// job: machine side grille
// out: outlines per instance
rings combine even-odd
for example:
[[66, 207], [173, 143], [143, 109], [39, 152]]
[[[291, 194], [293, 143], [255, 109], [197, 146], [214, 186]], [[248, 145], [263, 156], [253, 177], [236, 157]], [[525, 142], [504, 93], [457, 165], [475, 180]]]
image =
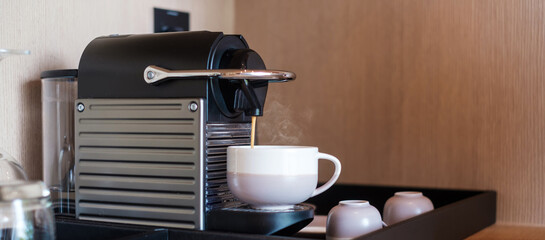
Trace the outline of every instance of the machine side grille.
[[226, 150], [228, 146], [237, 145], [250, 145], [250, 138], [251, 124], [247, 123], [240, 123], [238, 124], [207, 124], [206, 129], [206, 162], [205, 166], [206, 170], [205, 180], [206, 196], [206, 210], [209, 210], [217, 208], [234, 206], [239, 204], [228, 190], [226, 175]]
[[78, 101], [86, 106], [85, 111], [76, 113], [76, 214], [81, 219], [184, 228], [200, 228], [202, 203], [201, 160], [202, 153], [200, 139], [202, 119], [199, 112], [191, 112], [187, 107], [191, 101], [199, 101], [199, 99], [86, 99]]

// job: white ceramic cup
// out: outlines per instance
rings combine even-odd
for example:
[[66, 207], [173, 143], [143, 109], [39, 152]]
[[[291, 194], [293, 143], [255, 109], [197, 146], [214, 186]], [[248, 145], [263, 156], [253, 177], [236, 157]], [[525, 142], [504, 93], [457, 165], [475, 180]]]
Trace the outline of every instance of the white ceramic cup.
[[[340, 161], [334, 156], [318, 152], [318, 147], [288, 146], [269, 146], [259, 145], [252, 148], [248, 146], [230, 146], [227, 150], [227, 178], [229, 190], [240, 200], [257, 209], [281, 210], [293, 208], [293, 206], [321, 193], [330, 188], [339, 177], [341, 170]], [[323, 185], [317, 188], [318, 174], [318, 159], [325, 159], [334, 163], [335, 169], [333, 176]]]
[[386, 201], [383, 212], [384, 222], [388, 225], [394, 224], [416, 216], [432, 210], [434, 209], [433, 203], [426, 197], [420, 192], [415, 192], [406, 191], [402, 192], [396, 192], [393, 197], [390, 198]]
[[340, 201], [338, 205], [331, 209], [328, 215], [326, 226], [326, 240], [346, 240], [355, 238], [380, 229], [383, 227], [381, 216], [378, 210], [367, 201], [363, 200], [343, 200], [345, 201]]

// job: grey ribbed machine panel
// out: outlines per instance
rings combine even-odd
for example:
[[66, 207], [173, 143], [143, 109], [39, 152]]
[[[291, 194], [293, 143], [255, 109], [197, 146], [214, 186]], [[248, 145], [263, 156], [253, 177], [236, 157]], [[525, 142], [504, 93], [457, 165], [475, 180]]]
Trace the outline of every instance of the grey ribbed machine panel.
[[[76, 101], [77, 106], [80, 102], [86, 107], [82, 112], [76, 111], [75, 117], [76, 177], [76, 213], [78, 219], [196, 229], [203, 229], [205, 209], [203, 195], [205, 173], [203, 173], [205, 153], [203, 133], [205, 129], [202, 99], [81, 99]], [[188, 106], [193, 102], [199, 105], [197, 111], [191, 111]]]
[[240, 205], [240, 202], [235, 201], [234, 197], [228, 188], [226, 176], [227, 167], [226, 158], [227, 147], [238, 145], [250, 145], [251, 123], [223, 123], [221, 124], [206, 124], [206, 142], [205, 147], [206, 151], [205, 170], [205, 207], [207, 211], [209, 210]]

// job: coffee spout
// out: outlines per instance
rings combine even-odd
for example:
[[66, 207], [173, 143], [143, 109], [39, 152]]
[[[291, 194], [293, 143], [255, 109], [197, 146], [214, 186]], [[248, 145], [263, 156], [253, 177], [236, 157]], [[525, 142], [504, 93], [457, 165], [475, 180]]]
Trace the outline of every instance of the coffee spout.
[[[246, 99], [249, 105], [243, 108], [244, 110], [245, 115], [250, 116], [262, 116], [263, 114], [263, 106], [259, 101], [255, 92], [249, 81], [245, 79], [244, 79], [240, 81], [241, 87], [242, 92]], [[242, 101], [237, 101], [240, 102]]]

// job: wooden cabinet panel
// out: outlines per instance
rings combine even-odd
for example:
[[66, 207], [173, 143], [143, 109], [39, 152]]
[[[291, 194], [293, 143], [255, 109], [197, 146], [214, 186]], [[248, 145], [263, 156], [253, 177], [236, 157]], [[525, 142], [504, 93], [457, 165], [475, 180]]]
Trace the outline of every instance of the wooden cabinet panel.
[[[457, 0], [435, 1], [418, 0], [316, 1], [311, 0], [291, 1], [284, 0], [266, 1], [236, 0], [235, 31], [245, 36], [252, 48], [261, 54], [269, 68], [292, 70], [299, 76], [293, 83], [271, 84], [263, 118], [258, 119], [259, 143], [315, 145], [322, 151], [338, 156], [344, 164], [340, 182], [455, 188], [490, 189], [498, 191], [498, 222], [545, 225], [545, 146], [545, 100], [544, 61], [545, 25], [543, 1], [481, 1]], [[329, 171], [326, 166], [321, 179], [327, 179]]]

